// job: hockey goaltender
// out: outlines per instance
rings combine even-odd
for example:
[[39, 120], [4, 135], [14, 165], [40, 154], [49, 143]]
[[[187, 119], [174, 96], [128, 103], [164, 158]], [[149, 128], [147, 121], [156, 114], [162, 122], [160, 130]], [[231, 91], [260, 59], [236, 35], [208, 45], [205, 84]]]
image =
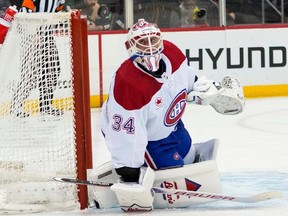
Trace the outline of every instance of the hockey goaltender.
[[227, 115], [234, 115], [242, 112], [245, 104], [242, 86], [238, 80], [227, 75], [219, 82], [196, 76], [197, 71], [188, 65], [185, 55], [176, 45], [162, 38], [162, 33], [156, 24], [150, 23], [141, 18], [130, 29], [127, 36], [126, 48], [130, 58], [125, 60], [118, 69], [112, 79], [108, 98], [102, 107], [101, 118], [101, 128], [109, 151], [111, 155], [111, 161], [102, 165], [91, 172], [89, 179], [115, 183], [110, 187], [90, 187], [90, 203], [99, 208], [109, 208], [120, 204], [122, 211], [150, 211], [155, 208], [183, 207], [206, 202], [204, 198], [194, 197], [154, 193], [153, 187], [221, 193], [221, 185], [215, 160], [218, 140], [214, 139], [201, 143], [192, 143], [192, 139], [181, 119], [187, 102], [202, 105], [210, 105], [219, 113]]

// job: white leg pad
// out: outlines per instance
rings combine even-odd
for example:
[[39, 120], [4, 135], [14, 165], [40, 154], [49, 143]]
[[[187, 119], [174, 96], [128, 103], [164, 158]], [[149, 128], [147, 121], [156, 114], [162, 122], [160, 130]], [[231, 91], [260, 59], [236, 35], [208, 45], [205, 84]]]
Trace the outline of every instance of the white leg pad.
[[[161, 170], [155, 171], [155, 176], [154, 187], [161, 187], [169, 189], [179, 189], [195, 191], [204, 192], [217, 193], [221, 193], [222, 191], [221, 181], [216, 162], [215, 160], [210, 160], [202, 162], [185, 165], [180, 168]], [[201, 204], [214, 201], [196, 197], [179, 196], [177, 195], [164, 194], [160, 194], [156, 193], [154, 200], [154, 209], [186, 207]]]
[[[93, 186], [89, 186], [88, 188], [89, 200], [89, 205], [90, 207], [103, 208], [109, 208], [114, 207], [118, 205], [118, 200], [114, 192], [109, 187]], [[90, 172], [88, 176], [88, 179], [94, 181], [104, 182], [111, 183], [117, 183], [119, 177], [116, 172], [114, 168], [113, 169], [112, 164], [109, 160], [109, 162], [105, 163], [99, 167], [98, 167]]]
[[104, 209], [110, 208], [114, 207], [118, 205], [118, 200], [115, 194], [110, 188], [111, 187], [92, 186], [89, 186], [89, 207], [94, 207]]
[[151, 168], [147, 167], [149, 168], [141, 168], [141, 172], [139, 180], [139, 183], [117, 183], [112, 186], [111, 185], [111, 190], [114, 191], [117, 197], [122, 210], [126, 212], [141, 211], [150, 211], [153, 209], [154, 193], [152, 189], [154, 181], [155, 176], [154, 172]]

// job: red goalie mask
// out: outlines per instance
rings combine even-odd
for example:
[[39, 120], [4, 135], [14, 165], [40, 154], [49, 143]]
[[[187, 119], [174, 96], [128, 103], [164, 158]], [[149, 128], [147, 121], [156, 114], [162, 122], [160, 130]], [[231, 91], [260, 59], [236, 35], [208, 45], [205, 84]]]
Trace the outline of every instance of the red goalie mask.
[[160, 30], [156, 24], [151, 23], [147, 22], [143, 19], [139, 19], [137, 23], [132, 26], [128, 33], [127, 40], [125, 44], [129, 55], [131, 59], [136, 61], [144, 66], [148, 71], [153, 72], [157, 71], [159, 67], [159, 61], [160, 61], [163, 49], [163, 44], [162, 35]]

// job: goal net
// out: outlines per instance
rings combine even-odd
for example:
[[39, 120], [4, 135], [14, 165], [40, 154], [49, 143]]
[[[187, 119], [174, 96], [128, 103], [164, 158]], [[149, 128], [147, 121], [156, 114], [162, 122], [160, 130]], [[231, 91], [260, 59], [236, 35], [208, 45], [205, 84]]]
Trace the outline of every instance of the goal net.
[[81, 19], [78, 11], [66, 13], [17, 13], [12, 25], [0, 50], [0, 78], [1, 82], [0, 91], [0, 213], [31, 212], [86, 208], [87, 204], [87, 187], [60, 183], [49, 180], [52, 176], [86, 179], [86, 169], [91, 167], [90, 111], [89, 96], [89, 81], [87, 71], [87, 23]]

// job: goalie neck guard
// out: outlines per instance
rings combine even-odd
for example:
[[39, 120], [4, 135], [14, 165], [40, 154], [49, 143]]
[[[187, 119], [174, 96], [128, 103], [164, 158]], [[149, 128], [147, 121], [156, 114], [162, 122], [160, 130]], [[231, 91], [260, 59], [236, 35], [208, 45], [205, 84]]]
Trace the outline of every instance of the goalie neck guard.
[[133, 25], [129, 31], [127, 36], [127, 40], [125, 44], [129, 55], [131, 59], [136, 61], [145, 67], [148, 71], [153, 72], [157, 71], [159, 68], [159, 64], [164, 47], [163, 46], [163, 42], [162, 35], [160, 30], [156, 24], [147, 22], [143, 19], [139, 19], [138, 22]]

